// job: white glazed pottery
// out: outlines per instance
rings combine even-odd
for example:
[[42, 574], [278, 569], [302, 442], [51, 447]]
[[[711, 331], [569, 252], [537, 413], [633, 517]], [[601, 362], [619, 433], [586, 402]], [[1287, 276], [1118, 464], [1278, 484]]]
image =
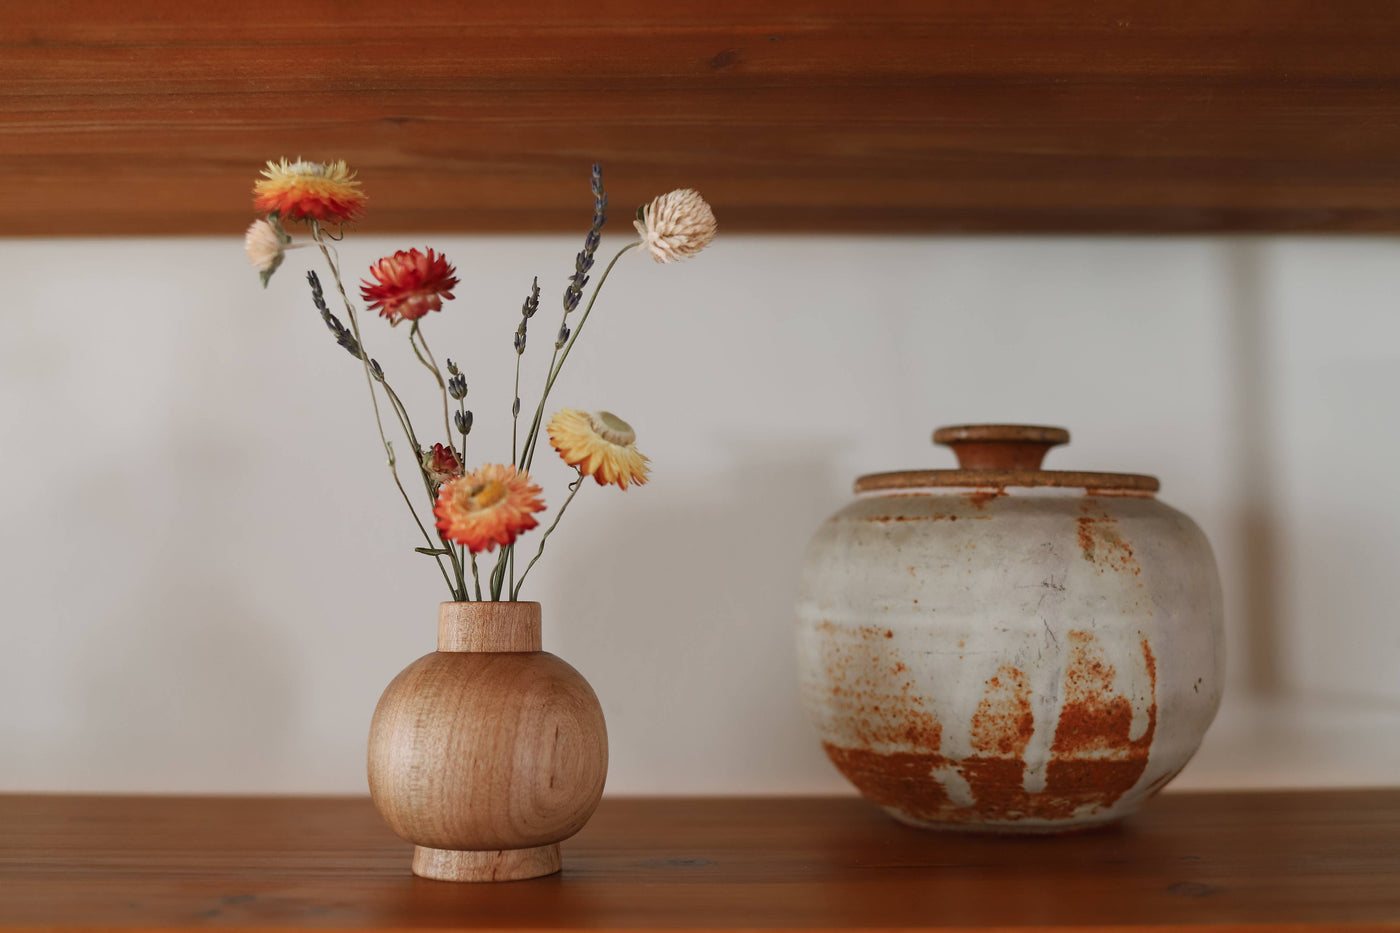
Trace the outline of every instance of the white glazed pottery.
[[1078, 828], [1121, 818], [1170, 781], [1190, 759], [1216, 713], [1223, 680], [1223, 607], [1217, 571], [1206, 537], [1189, 518], [1155, 499], [1158, 482], [1149, 476], [1040, 470], [1045, 451], [1070, 437], [1063, 429], [999, 425], [941, 428], [933, 438], [956, 449], [961, 469], [874, 474], [856, 481], [857, 499], [821, 525], [807, 550], [798, 613], [802, 697], [831, 761], [868, 798], [905, 822], [927, 827], [1032, 832]]

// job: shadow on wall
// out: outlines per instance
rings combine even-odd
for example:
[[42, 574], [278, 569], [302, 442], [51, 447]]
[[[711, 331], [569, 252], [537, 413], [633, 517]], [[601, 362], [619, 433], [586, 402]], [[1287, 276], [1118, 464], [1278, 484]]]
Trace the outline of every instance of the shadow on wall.
[[1277, 522], [1274, 515], [1277, 498], [1274, 456], [1276, 446], [1268, 335], [1268, 312], [1263, 246], [1254, 240], [1241, 240], [1226, 247], [1227, 280], [1231, 304], [1229, 319], [1231, 332], [1235, 398], [1237, 529], [1241, 558], [1241, 605], [1248, 658], [1248, 685], [1255, 694], [1272, 697], [1283, 689], [1283, 640], [1276, 597], [1281, 578]]
[[[731, 761], [753, 782], [752, 791], [840, 791], [846, 786], [827, 762], [799, 704], [794, 639], [794, 605], [804, 547], [813, 530], [844, 500], [850, 480], [836, 469], [834, 443], [765, 437], [738, 439], [722, 446], [731, 453], [729, 468], [705, 472], [714, 478], [669, 493], [668, 498], [685, 506], [649, 508], [638, 516], [605, 517], [589, 529], [593, 545], [559, 567], [558, 587], [582, 613], [597, 610], [599, 617], [580, 621], [578, 632], [606, 633], [604, 638], [586, 639], [575, 632], [565, 650], [581, 671], [629, 668], [636, 675], [626, 680], [594, 683], [608, 718], [612, 754], [610, 793], [733, 791], [731, 777], [715, 770], [715, 761]], [[795, 782], [792, 765], [798, 761], [801, 776]]]

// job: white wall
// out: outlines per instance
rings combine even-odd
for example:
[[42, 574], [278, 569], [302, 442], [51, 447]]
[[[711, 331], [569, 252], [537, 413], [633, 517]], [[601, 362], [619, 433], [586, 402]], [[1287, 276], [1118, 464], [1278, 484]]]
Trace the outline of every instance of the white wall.
[[[790, 609], [802, 547], [814, 525], [844, 502], [859, 472], [951, 464], [927, 439], [936, 424], [986, 420], [1065, 424], [1076, 437], [1048, 466], [1157, 473], [1165, 500], [1195, 516], [1215, 544], [1226, 583], [1231, 651], [1228, 697], [1215, 729], [1176, 787], [1400, 784], [1400, 489], [1390, 468], [1400, 454], [1400, 251], [1391, 239], [721, 238], [702, 258], [676, 268], [623, 260], [556, 390], [555, 405], [612, 409], [632, 421], [655, 468], [652, 484], [623, 493], [588, 484], [525, 592], [545, 604], [546, 645], [588, 675], [607, 709], [612, 749], [611, 793], [845, 792], [808, 730], [795, 696]], [[0, 319], [0, 564], [5, 593], [0, 635], [0, 790], [362, 792], [366, 725], [380, 690], [405, 663], [433, 647], [436, 605], [446, 594], [385, 474], [360, 371], [328, 337], [300, 281], [310, 252], [295, 253], [264, 294], [233, 237], [206, 240], [0, 241], [5, 303]], [[348, 239], [341, 252], [353, 271], [392, 249], [428, 243], [446, 250], [465, 278], [457, 301], [427, 324], [434, 350], [466, 364], [478, 458], [506, 460], [515, 317], [532, 273], [546, 284], [521, 394], [533, 401], [578, 237]], [[398, 331], [371, 321], [366, 340], [431, 432], [436, 401]], [[550, 503], [560, 503], [569, 474], [546, 447], [540, 474]]]

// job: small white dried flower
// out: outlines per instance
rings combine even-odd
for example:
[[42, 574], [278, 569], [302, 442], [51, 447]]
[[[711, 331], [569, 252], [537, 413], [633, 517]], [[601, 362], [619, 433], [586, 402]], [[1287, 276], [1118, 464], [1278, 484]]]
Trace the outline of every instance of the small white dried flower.
[[264, 288], [284, 258], [284, 252], [292, 240], [274, 221], [260, 219], [252, 222], [245, 233], [245, 251], [249, 261], [259, 273]]
[[717, 224], [711, 207], [697, 191], [690, 189], [678, 189], [657, 197], [648, 205], [640, 209], [634, 224], [644, 245], [656, 262], [664, 263], [680, 261], [692, 257], [711, 243], [716, 235]]

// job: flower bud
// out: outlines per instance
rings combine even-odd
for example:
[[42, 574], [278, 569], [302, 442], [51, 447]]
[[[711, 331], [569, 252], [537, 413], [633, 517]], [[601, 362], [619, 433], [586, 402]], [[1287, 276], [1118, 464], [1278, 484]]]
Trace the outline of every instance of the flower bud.
[[462, 475], [462, 464], [455, 451], [451, 447], [436, 443], [431, 450], [421, 451], [420, 461], [423, 469], [432, 483], [436, 486], [445, 483]]

